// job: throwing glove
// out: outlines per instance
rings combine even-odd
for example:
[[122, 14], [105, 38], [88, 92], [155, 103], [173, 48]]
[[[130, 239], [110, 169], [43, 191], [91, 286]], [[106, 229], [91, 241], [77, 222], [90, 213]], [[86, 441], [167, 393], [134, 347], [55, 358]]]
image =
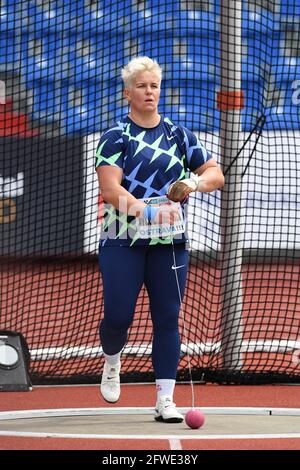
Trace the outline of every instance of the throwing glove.
[[200, 176], [196, 175], [192, 175], [192, 177], [187, 179], [179, 180], [171, 184], [168, 189], [167, 193], [167, 197], [171, 200], [175, 202], [183, 202], [188, 196], [190, 192], [201, 191], [203, 187], [204, 179]]

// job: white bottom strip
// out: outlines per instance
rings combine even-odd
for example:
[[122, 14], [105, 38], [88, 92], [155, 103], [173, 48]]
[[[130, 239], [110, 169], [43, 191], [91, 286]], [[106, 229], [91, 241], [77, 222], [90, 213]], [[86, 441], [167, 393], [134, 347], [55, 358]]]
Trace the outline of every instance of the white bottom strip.
[[205, 435], [205, 434], [198, 435], [194, 434], [188, 435], [155, 435], [149, 436], [149, 434], [145, 435], [106, 434], [75, 434], [59, 433], [37, 432], [24, 432], [0, 431], [0, 436], [13, 437], [45, 438], [74, 439], [102, 439], [125, 440], [168, 440], [173, 442], [183, 440], [212, 440], [245, 439], [300, 439], [300, 433], [267, 434], [229, 434], [225, 435], [219, 434], [213, 435], [209, 434]]
[[[148, 415], [154, 413], [154, 408], [144, 407], [107, 407], [103, 408], [74, 408], [52, 409], [26, 410], [10, 411], [0, 412], [0, 421], [20, 419], [41, 418], [69, 417], [80, 416], [122, 415]], [[260, 407], [199, 407], [204, 414], [209, 415], [243, 415], [288, 416], [300, 416], [300, 408], [282, 408]], [[191, 407], [178, 407], [179, 412], [185, 414]]]

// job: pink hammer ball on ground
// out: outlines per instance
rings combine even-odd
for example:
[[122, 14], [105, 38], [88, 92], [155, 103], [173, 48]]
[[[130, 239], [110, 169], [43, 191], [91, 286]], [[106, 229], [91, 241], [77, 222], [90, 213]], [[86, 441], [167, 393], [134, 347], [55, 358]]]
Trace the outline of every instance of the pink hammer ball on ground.
[[195, 409], [191, 409], [186, 413], [185, 417], [185, 421], [188, 426], [192, 429], [198, 429], [203, 426], [203, 425], [205, 421], [205, 417], [203, 413], [199, 410]]

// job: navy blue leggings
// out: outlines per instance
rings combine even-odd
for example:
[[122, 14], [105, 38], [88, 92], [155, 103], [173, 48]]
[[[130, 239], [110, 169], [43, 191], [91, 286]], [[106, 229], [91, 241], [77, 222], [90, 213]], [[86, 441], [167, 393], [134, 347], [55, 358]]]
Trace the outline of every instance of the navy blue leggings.
[[[113, 247], [101, 247], [99, 255], [99, 265], [103, 280], [104, 294], [104, 318], [100, 324], [100, 338], [103, 350], [107, 355], [113, 355], [121, 351], [127, 340], [127, 332], [133, 320], [136, 303], [138, 296], [143, 284], [145, 284], [149, 297], [152, 323], [153, 327], [152, 362], [156, 379], [176, 379], [176, 373], [180, 356], [180, 340], [178, 326], [180, 303], [175, 274], [173, 257], [172, 245], [157, 245], [159, 246]], [[174, 244], [176, 266], [180, 266], [177, 271], [181, 295], [183, 297], [187, 273], [188, 261], [188, 253], [184, 244]]]

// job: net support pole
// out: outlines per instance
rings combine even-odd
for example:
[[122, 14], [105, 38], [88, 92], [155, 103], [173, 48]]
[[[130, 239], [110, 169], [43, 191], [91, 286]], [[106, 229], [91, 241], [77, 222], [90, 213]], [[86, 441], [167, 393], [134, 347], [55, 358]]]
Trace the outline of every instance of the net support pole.
[[243, 94], [241, 90], [241, 65], [242, 55], [241, 30], [242, 0], [222, 0], [221, 5], [221, 89], [218, 95], [218, 107], [221, 112], [220, 147], [223, 171], [230, 167], [229, 171], [225, 176], [225, 185], [222, 192], [221, 211], [222, 279], [221, 277], [222, 317], [221, 326], [223, 367], [232, 370], [240, 370], [243, 364], [242, 349], [243, 330], [242, 323], [243, 304], [242, 285], [243, 227], [241, 200], [242, 188], [241, 183], [243, 167], [240, 157], [232, 164], [233, 159], [237, 154], [243, 140], [241, 133], [241, 110], [243, 106]]

